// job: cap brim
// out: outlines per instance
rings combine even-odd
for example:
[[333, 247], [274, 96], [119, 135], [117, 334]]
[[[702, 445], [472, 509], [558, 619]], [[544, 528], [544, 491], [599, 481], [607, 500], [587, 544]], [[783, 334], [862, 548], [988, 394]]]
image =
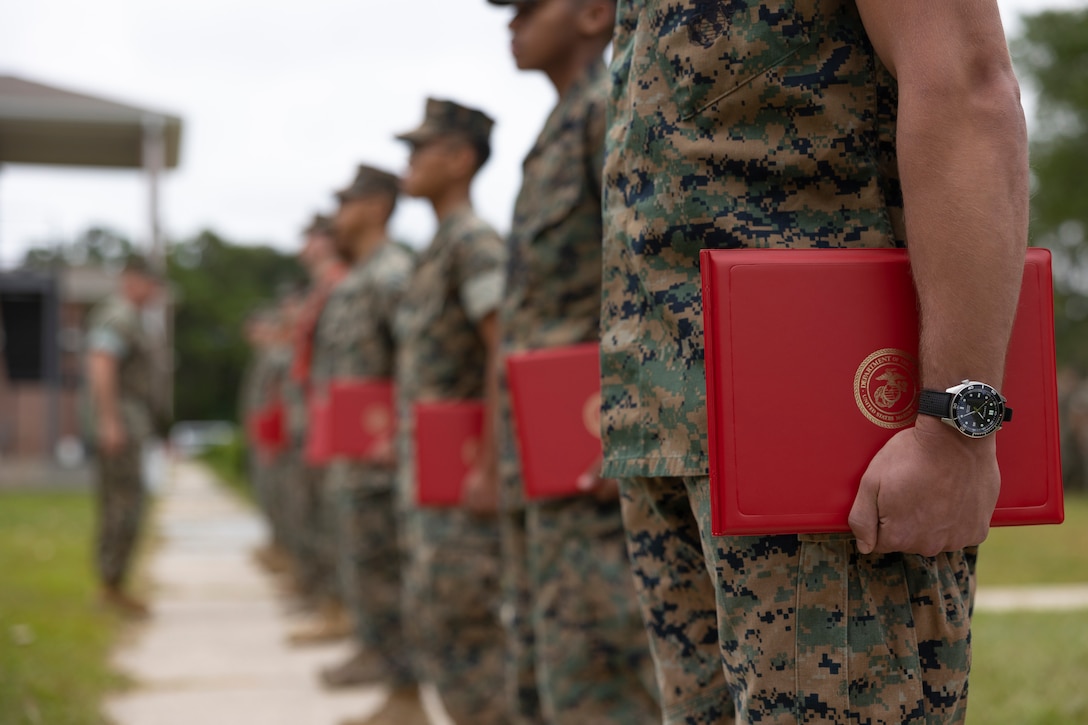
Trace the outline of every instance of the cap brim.
[[398, 135], [394, 138], [415, 145], [422, 144], [433, 140], [441, 135], [441, 131], [425, 124], [413, 130]]

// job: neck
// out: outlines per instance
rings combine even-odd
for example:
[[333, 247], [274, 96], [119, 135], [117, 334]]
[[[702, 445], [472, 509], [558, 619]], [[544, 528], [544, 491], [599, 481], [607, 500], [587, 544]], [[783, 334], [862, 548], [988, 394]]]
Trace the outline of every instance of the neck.
[[603, 51], [594, 44], [583, 43], [575, 48], [573, 52], [566, 56], [562, 64], [544, 71], [555, 88], [559, 96], [563, 97], [578, 80], [583, 77], [592, 64], [601, 60]]
[[440, 194], [430, 199], [433, 208], [438, 221], [442, 222], [454, 212], [463, 207], [471, 207], [470, 189], [471, 179], [451, 185]]
[[317, 269], [315, 276], [315, 281], [320, 285], [327, 285], [333, 282], [341, 267], [341, 262], [335, 258], [331, 258], [323, 261]]
[[357, 263], [367, 259], [388, 237], [385, 225], [365, 228], [356, 237], [353, 245], [354, 261]]

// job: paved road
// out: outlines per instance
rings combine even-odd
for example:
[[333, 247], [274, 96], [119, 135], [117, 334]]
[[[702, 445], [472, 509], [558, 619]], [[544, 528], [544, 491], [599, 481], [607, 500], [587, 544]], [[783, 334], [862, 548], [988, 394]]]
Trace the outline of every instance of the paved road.
[[[296, 622], [287, 613], [270, 580], [251, 563], [250, 551], [264, 541], [266, 533], [254, 511], [219, 488], [202, 467], [187, 462], [175, 464], [157, 504], [154, 526], [155, 543], [146, 569], [153, 586], [152, 604], [155, 616], [146, 624], [137, 625], [116, 654], [117, 667], [134, 678], [138, 686], [106, 703], [106, 714], [119, 725], [333, 725], [344, 718], [362, 715], [380, 708], [386, 693], [379, 687], [334, 694], [322, 690], [314, 677], [321, 666], [341, 661], [348, 653], [348, 644], [301, 649], [287, 648], [284, 637]], [[445, 718], [436, 709], [434, 723], [442, 723]]]

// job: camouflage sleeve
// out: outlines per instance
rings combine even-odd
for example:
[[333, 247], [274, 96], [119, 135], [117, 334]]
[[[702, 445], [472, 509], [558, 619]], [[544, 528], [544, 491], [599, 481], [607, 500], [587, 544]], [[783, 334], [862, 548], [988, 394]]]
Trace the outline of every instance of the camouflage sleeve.
[[132, 321], [119, 309], [112, 305], [107, 305], [95, 311], [90, 322], [86, 343], [88, 351], [105, 353], [116, 358], [124, 357], [130, 351], [130, 333], [128, 328]]
[[310, 372], [310, 380], [314, 385], [321, 386], [333, 377], [333, 351], [330, 344], [330, 334], [334, 329], [334, 325], [330, 325], [330, 309], [336, 304], [331, 305], [327, 299], [320, 313], [313, 334], [313, 343]]
[[456, 267], [457, 283], [462, 303], [470, 320], [475, 324], [498, 308], [501, 301], [505, 276], [506, 250], [504, 242], [495, 231], [489, 228], [479, 228], [466, 235], [458, 246], [458, 255]]
[[387, 269], [383, 270], [382, 285], [379, 301], [383, 325], [392, 336], [393, 322], [402, 298], [409, 282], [414, 263], [413, 259], [409, 253], [405, 252], [394, 255]]

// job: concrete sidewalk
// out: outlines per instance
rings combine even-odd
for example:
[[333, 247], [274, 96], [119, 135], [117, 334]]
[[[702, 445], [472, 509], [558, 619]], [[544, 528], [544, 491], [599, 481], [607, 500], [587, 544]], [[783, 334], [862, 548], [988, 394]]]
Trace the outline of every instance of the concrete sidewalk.
[[[322, 666], [339, 662], [349, 654], [350, 644], [294, 649], [286, 646], [286, 634], [296, 622], [287, 614], [271, 580], [251, 560], [250, 552], [266, 540], [264, 525], [254, 510], [217, 486], [206, 468], [193, 463], [175, 463], [159, 497], [153, 527], [154, 544], [147, 571], [152, 584], [153, 619], [135, 627], [115, 658], [118, 668], [133, 677], [137, 687], [106, 702], [106, 714], [117, 725], [336, 725], [342, 719], [367, 714], [380, 708], [386, 693], [379, 687], [332, 694], [320, 688], [315, 677]], [[1016, 589], [980, 589], [976, 606], [979, 611], [1088, 609], [1088, 586]], [[432, 690], [424, 687], [424, 697], [434, 725], [451, 725]]]
[[[286, 634], [297, 621], [287, 615], [270, 579], [251, 562], [250, 551], [265, 541], [266, 531], [256, 512], [217, 486], [206, 469], [196, 464], [176, 463], [158, 500], [153, 527], [154, 545], [146, 571], [152, 583], [153, 619], [137, 626], [115, 657], [117, 667], [135, 680], [137, 687], [106, 702], [106, 715], [118, 725], [334, 725], [346, 717], [357, 717], [379, 709], [386, 695], [382, 688], [358, 689], [340, 693], [325, 692], [316, 681], [320, 667], [340, 662], [351, 652], [349, 643], [300, 649], [287, 647]], [[439, 724], [445, 719], [436, 711], [433, 721]]]

